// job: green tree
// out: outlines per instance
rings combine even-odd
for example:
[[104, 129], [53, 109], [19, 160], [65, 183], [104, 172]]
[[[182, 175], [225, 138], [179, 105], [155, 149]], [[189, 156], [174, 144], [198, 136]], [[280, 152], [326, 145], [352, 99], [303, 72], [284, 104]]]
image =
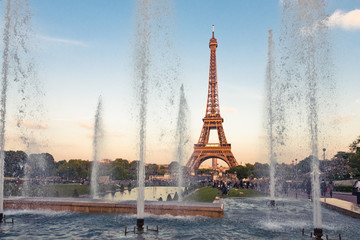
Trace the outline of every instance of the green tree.
[[74, 180], [89, 179], [90, 171], [90, 162], [87, 160], [76, 159], [72, 159], [67, 162], [67, 165], [69, 177], [70, 180]]
[[145, 169], [146, 169], [146, 175], [158, 175], [159, 167], [157, 164], [151, 164], [147, 165]]
[[30, 154], [28, 158], [28, 162], [27, 163], [29, 167], [29, 171], [28, 173], [31, 177], [35, 177], [37, 176], [42, 178], [52, 176], [55, 174], [55, 163], [54, 159], [52, 155], [48, 153], [42, 153], [38, 154]]
[[254, 164], [253, 177], [258, 178], [270, 177], [269, 176], [269, 165], [267, 163], [263, 164], [257, 162]]
[[303, 175], [307, 174], [311, 172], [311, 164], [310, 166], [311, 161], [311, 157], [310, 156], [302, 160], [298, 163], [296, 167], [297, 167], [297, 172], [298, 170], [299, 175]]
[[121, 165], [117, 165], [112, 168], [112, 177], [113, 179], [122, 180], [127, 180], [128, 178], [128, 173], [127, 169], [126, 169], [122, 166]]
[[232, 167], [226, 172], [231, 173], [236, 173], [238, 179], [248, 178], [252, 174], [253, 166], [253, 165], [249, 163], [244, 166], [240, 165], [233, 167]]
[[166, 173], [167, 169], [167, 168], [164, 167], [166, 166], [160, 166], [159, 171], [159, 175], [164, 175]]
[[28, 157], [26, 153], [22, 151], [5, 151], [4, 168], [4, 173], [5, 177], [24, 177], [24, 170]]
[[175, 174], [179, 171], [178, 170], [179, 165], [177, 161], [173, 161], [169, 164], [168, 171], [170, 174]]
[[360, 136], [356, 138], [353, 143], [349, 145], [350, 152], [348, 155], [349, 165], [352, 169], [353, 172], [355, 176], [360, 176], [360, 146], [359, 148], [360, 142]]

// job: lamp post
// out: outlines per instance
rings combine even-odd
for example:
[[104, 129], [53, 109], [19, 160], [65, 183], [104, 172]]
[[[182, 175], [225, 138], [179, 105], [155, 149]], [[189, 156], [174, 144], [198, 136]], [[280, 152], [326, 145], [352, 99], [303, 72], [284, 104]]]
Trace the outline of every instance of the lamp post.
[[323, 160], [325, 160], [326, 154], [325, 156], [326, 148], [323, 148]]

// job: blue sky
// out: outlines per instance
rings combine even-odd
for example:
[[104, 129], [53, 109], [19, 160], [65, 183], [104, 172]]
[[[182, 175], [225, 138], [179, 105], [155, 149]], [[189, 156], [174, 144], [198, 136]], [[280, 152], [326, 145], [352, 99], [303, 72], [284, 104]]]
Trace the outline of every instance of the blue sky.
[[[41, 131], [42, 151], [52, 153], [56, 160], [80, 158], [85, 159], [92, 159], [92, 129], [98, 96], [102, 95], [104, 107], [104, 126], [106, 130], [102, 157], [112, 159], [120, 157], [132, 160], [137, 158], [137, 130], [133, 83], [133, 56], [136, 0], [86, 0], [82, 1], [64, 0], [31, 0], [33, 38], [32, 51], [36, 61], [37, 74], [45, 95], [42, 99], [44, 110], [40, 117], [45, 126]], [[215, 35], [218, 41], [217, 59], [220, 105], [227, 140], [232, 144], [233, 152], [239, 162], [267, 162], [264, 143], [261, 137], [265, 135], [263, 128], [264, 81], [267, 52], [267, 39], [268, 29], [273, 29], [276, 41], [280, 30], [282, 3], [276, 0], [233, 0], [229, 1], [199, 0], [168, 0], [166, 21], [173, 46], [167, 49], [171, 51], [171, 56], [177, 56], [179, 64], [177, 70], [179, 81], [170, 84], [174, 91], [175, 105], [165, 113], [164, 106], [156, 110], [157, 104], [149, 102], [149, 116], [146, 162], [168, 163], [174, 160], [174, 146], [173, 133], [175, 127], [179, 86], [183, 83], [190, 110], [190, 138], [193, 143], [197, 142], [201, 129], [206, 105], [209, 58], [208, 42], [211, 35], [211, 25], [215, 24]], [[359, 39], [360, 35], [359, 17], [352, 20], [359, 25], [353, 29], [348, 30], [340, 18], [331, 27], [331, 39], [338, 104], [336, 116], [332, 116], [337, 122], [341, 133], [335, 137], [338, 141], [337, 146], [326, 146], [331, 154], [344, 149], [360, 134], [360, 98], [356, 89], [360, 89], [358, 58], [360, 51]], [[8, 139], [5, 149], [17, 149], [23, 147], [16, 138], [19, 134], [13, 125], [15, 106], [11, 101], [15, 102], [16, 94], [9, 98], [9, 105], [12, 109], [8, 115]], [[360, 0], [327, 1], [327, 12], [330, 17], [336, 10], [342, 10], [344, 14], [360, 8]], [[309, 154], [303, 153], [292, 157], [302, 159]]]

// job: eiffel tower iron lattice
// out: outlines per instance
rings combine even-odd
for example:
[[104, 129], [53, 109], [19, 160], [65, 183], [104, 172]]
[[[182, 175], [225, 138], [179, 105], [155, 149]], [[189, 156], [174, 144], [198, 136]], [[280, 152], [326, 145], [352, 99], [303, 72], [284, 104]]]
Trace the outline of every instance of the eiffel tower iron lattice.
[[[203, 119], [203, 127], [197, 144], [194, 144], [194, 150], [186, 165], [190, 170], [191, 173], [196, 173], [200, 165], [206, 160], [212, 158], [216, 158], [221, 159], [227, 163], [229, 167], [237, 166], [237, 162], [231, 150], [231, 144], [228, 143], [226, 139], [223, 127], [223, 119], [220, 114], [218, 90], [216, 58], [217, 39], [214, 36], [214, 24], [213, 26], [212, 37], [209, 42], [210, 54], [209, 81], [208, 90], [208, 94], [205, 117]], [[219, 142], [215, 144], [209, 143], [210, 131], [216, 129], [217, 131]]]

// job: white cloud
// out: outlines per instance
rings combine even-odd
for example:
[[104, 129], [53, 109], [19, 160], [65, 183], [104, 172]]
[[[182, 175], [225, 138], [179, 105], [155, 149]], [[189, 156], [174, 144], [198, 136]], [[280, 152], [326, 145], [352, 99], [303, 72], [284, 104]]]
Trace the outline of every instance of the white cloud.
[[326, 24], [330, 27], [336, 27], [341, 28], [347, 30], [360, 30], [360, 9], [356, 9], [348, 12], [345, 12], [341, 10], [337, 10], [326, 20]]
[[69, 45], [79, 46], [84, 47], [88, 47], [88, 44], [85, 43], [77, 40], [68, 39], [52, 37], [42, 35], [38, 35], [38, 38], [45, 41], [59, 43]]

